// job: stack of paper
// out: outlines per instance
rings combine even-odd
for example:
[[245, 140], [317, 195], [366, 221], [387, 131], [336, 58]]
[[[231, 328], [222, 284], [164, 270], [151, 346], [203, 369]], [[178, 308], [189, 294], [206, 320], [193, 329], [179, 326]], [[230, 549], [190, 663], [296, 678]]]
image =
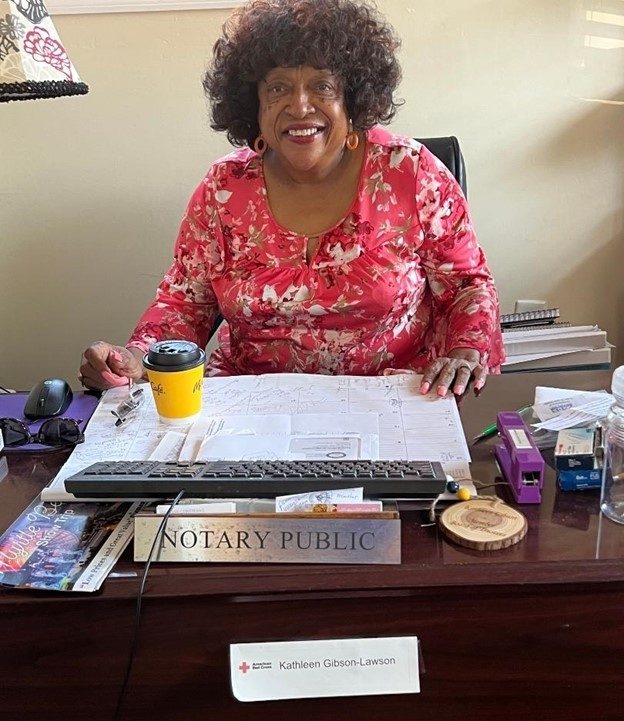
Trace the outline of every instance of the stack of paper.
[[114, 387], [105, 393], [89, 423], [84, 443], [78, 445], [51, 484], [41, 492], [46, 501], [73, 500], [73, 496], [64, 489], [64, 479], [96, 462], [120, 460], [261, 460], [284, 459], [333, 460], [440, 460], [445, 471], [456, 479], [468, 479], [470, 456], [455, 399], [452, 395], [440, 399], [434, 392], [424, 396], [419, 393], [420, 376], [406, 374], [385, 377], [330, 376], [298, 374], [269, 374], [257, 376], [216, 377], [204, 380], [202, 412], [197, 420], [184, 426], [164, 425], [158, 418], [151, 393], [146, 394], [145, 402], [126, 423], [117, 428], [112, 412], [123, 399], [128, 389]]
[[595, 325], [583, 326], [542, 326], [530, 328], [507, 330], [502, 333], [507, 358], [503, 366], [503, 371], [585, 368], [608, 368], [611, 361], [611, 346], [607, 341], [606, 332]]

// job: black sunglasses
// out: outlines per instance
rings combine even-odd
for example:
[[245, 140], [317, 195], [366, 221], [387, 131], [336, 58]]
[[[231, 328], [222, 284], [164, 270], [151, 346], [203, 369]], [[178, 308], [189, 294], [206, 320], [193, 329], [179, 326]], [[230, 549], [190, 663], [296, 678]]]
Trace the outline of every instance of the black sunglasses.
[[33, 443], [55, 447], [74, 445], [84, 441], [84, 436], [78, 424], [80, 422], [70, 418], [51, 418], [43, 422], [36, 434], [31, 433], [26, 423], [16, 418], [0, 418], [0, 427], [5, 447], [14, 448]]

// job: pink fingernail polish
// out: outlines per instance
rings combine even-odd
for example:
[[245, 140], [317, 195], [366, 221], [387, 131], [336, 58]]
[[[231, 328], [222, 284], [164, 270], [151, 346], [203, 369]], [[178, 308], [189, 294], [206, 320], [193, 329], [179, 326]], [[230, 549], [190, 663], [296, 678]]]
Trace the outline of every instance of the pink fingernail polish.
[[465, 390], [465, 386], [461, 385], [457, 385], [456, 387], [455, 385], [454, 392], [455, 394], [459, 395], [463, 394]]
[[439, 386], [437, 390], [437, 395], [441, 397], [443, 397], [446, 395], [447, 391], [447, 387], [441, 386]]
[[117, 386], [127, 385], [130, 380], [126, 377], [117, 375], [108, 371], [103, 371], [102, 376], [106, 381], [112, 385]]
[[430, 383], [425, 382], [421, 384], [420, 391], [422, 394], [426, 394], [429, 391], [430, 387]]

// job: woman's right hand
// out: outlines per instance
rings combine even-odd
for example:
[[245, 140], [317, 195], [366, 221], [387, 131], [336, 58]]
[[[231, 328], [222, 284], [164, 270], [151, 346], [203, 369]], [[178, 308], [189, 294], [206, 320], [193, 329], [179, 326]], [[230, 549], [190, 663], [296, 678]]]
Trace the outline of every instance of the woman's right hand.
[[137, 380], [143, 377], [142, 352], [137, 348], [126, 348], [122, 346], [113, 345], [104, 341], [96, 341], [84, 351], [80, 368], [80, 382], [84, 387], [100, 390], [128, 384], [130, 379]]

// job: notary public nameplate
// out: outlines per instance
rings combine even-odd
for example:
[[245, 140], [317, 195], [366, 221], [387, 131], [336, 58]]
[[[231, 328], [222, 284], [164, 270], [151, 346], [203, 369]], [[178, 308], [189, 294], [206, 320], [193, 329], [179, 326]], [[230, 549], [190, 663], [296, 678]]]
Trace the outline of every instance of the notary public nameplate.
[[[158, 547], [154, 553], [153, 561], [168, 562], [217, 562], [359, 564], [399, 564], [401, 559], [400, 522], [399, 517], [385, 518], [347, 518], [328, 515], [290, 518], [285, 514], [255, 516], [170, 516]], [[134, 561], [146, 561], [163, 518], [157, 515], [145, 514], [135, 516]]]

